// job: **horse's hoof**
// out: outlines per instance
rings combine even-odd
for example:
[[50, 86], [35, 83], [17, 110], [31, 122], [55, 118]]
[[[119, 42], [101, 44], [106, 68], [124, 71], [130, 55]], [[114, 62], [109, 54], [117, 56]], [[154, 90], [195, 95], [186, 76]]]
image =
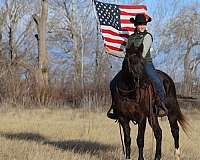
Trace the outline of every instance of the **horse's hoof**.
[[138, 160], [144, 160], [143, 156], [139, 157], [141, 156], [139, 156]]
[[161, 156], [156, 156], [154, 160], [161, 160]]
[[129, 158], [125, 158], [125, 160], [132, 160]]
[[175, 152], [175, 160], [180, 160], [180, 149], [176, 149]]

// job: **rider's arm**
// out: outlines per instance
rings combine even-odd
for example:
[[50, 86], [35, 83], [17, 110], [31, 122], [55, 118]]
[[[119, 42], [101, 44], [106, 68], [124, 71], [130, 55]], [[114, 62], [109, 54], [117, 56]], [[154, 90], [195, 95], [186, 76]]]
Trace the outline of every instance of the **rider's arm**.
[[152, 38], [150, 34], [148, 34], [144, 37], [143, 44], [143, 50], [142, 57], [145, 58], [146, 56], [146, 55], [151, 47], [152, 43]]

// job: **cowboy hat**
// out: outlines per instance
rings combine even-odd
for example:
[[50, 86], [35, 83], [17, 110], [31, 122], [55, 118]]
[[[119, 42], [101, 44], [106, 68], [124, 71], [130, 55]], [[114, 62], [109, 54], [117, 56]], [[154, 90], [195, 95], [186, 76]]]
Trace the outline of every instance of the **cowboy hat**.
[[130, 22], [136, 24], [134, 25], [141, 24], [148, 24], [146, 23], [151, 22], [152, 19], [150, 19], [152, 18], [144, 14], [138, 14], [135, 16], [135, 20], [132, 16], [132, 18], [130, 18]]

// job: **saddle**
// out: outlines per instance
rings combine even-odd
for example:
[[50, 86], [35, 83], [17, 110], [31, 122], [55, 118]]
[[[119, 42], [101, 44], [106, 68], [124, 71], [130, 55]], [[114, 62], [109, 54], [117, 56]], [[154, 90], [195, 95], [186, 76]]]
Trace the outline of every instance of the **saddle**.
[[152, 101], [154, 101], [152, 105], [153, 109], [153, 113], [157, 115], [158, 117], [162, 117], [168, 115], [168, 109], [166, 108], [166, 104], [160, 100], [160, 98], [156, 92], [156, 88], [153, 81], [151, 81], [148, 77], [143, 84], [143, 88], [145, 88], [149, 86], [150, 85], [151, 85], [153, 93], [153, 97], [151, 98], [155, 99]]
[[[142, 80], [144, 81], [139, 81], [136, 88], [131, 90], [124, 90], [116, 86], [117, 92], [123, 97], [125, 101], [134, 101], [139, 104], [141, 100], [143, 100], [146, 98], [143, 96], [151, 96], [152, 101], [150, 105], [151, 108], [149, 108], [150, 115], [157, 115], [158, 117], [162, 117], [167, 115], [168, 114], [168, 110], [167, 109], [156, 93], [156, 90], [154, 84], [150, 79], [146, 78]], [[116, 108], [115, 103], [112, 103], [111, 107], [107, 113], [107, 117], [113, 119], [118, 119], [118, 116], [115, 110], [116, 110]], [[141, 94], [142, 92], [146, 94], [142, 95]], [[113, 110], [112, 114], [111, 111], [111, 110]], [[152, 93], [147, 93], [150, 92]], [[147, 95], [148, 94], [150, 95]]]

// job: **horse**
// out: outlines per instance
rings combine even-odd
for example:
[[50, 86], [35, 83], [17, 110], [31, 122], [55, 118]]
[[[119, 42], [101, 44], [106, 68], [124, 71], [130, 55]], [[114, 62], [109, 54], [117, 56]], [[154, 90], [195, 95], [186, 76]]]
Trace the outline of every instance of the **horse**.
[[[159, 124], [158, 117], [156, 113], [156, 107], [158, 97], [156, 93], [154, 85], [148, 78], [145, 73], [144, 66], [145, 61], [142, 56], [143, 45], [136, 47], [133, 45], [128, 49], [126, 50], [126, 54], [124, 60], [122, 64], [122, 68], [115, 76], [110, 83], [110, 88], [112, 100], [112, 107], [114, 111], [117, 115], [119, 124], [122, 126], [124, 135], [125, 153], [125, 158], [130, 160], [130, 155], [131, 151], [130, 147], [131, 143], [130, 130], [130, 123], [131, 121], [138, 125], [137, 144], [139, 152], [138, 160], [144, 160], [143, 152], [144, 142], [144, 137], [147, 119], [153, 131], [156, 142], [155, 160], [161, 160], [161, 150], [162, 134], [162, 130]], [[185, 117], [182, 113], [179, 106], [177, 99], [175, 85], [173, 81], [170, 76], [160, 70], [156, 70], [159, 76], [163, 83], [165, 91], [166, 97], [166, 108], [169, 110], [167, 115], [171, 130], [172, 135], [174, 140], [175, 150], [175, 154], [176, 160], [180, 160], [179, 137], [179, 123], [185, 133], [186, 131], [188, 122]]]

